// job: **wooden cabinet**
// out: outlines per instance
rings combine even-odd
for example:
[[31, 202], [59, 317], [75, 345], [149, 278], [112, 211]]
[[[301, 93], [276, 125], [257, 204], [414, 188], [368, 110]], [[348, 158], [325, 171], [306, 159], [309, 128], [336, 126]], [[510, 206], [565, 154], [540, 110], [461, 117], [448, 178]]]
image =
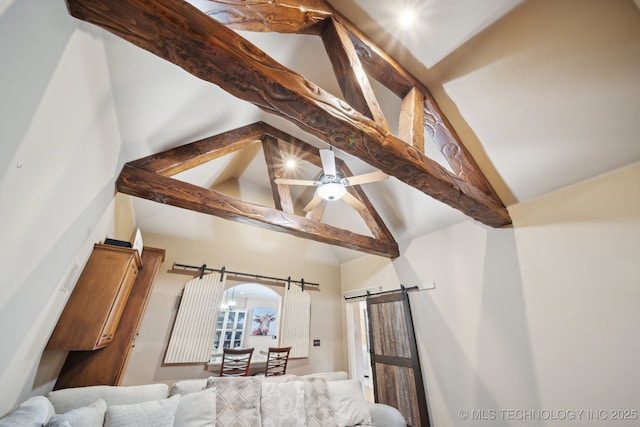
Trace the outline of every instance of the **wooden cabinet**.
[[113, 338], [141, 264], [141, 260], [138, 251], [134, 249], [110, 245], [96, 244], [60, 317], [47, 345], [46, 350], [93, 350], [101, 348], [110, 343]]
[[213, 352], [222, 354], [224, 348], [229, 348], [233, 349], [242, 347], [243, 343], [245, 325], [246, 321], [246, 310], [230, 310], [219, 312], [216, 326], [216, 330], [214, 339]]
[[154, 285], [155, 279], [165, 256], [165, 250], [148, 247], [144, 247], [142, 253], [142, 262], [143, 266], [139, 271], [125, 307], [117, 330], [110, 344], [103, 348], [92, 351], [73, 351], [69, 353], [55, 385], [54, 389], [98, 385], [120, 385], [129, 357], [135, 342], [139, 327]]

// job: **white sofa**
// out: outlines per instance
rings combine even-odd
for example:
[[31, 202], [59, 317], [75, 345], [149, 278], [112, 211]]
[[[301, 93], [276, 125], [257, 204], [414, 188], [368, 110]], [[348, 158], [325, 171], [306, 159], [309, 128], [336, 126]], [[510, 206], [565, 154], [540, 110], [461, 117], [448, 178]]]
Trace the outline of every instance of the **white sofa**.
[[102, 386], [84, 387], [52, 391], [46, 396], [34, 396], [0, 420], [0, 427], [39, 426], [87, 427], [144, 426], [160, 427], [235, 426], [291, 427], [300, 426], [324, 427], [331, 426], [364, 426], [405, 427], [406, 423], [399, 411], [387, 405], [366, 403], [359, 380], [349, 380], [345, 372], [337, 372], [302, 376], [219, 378], [182, 380], [170, 387], [165, 384], [151, 384], [136, 386]]

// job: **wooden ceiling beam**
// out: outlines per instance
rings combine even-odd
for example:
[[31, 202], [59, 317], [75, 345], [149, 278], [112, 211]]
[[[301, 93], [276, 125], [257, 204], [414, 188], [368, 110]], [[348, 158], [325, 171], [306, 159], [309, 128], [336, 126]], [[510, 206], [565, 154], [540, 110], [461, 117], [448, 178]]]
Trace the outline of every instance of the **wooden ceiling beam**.
[[265, 134], [262, 139], [262, 146], [269, 176], [270, 186], [272, 191], [275, 207], [284, 212], [294, 214], [294, 206], [290, 190], [288, 185], [279, 185], [275, 183], [275, 179], [280, 178], [284, 178], [283, 158], [279, 146], [278, 140], [272, 136]]
[[378, 123], [388, 132], [389, 126], [378, 102], [352, 42], [346, 29], [339, 23], [331, 18], [325, 25], [322, 39], [333, 67], [334, 73], [347, 103], [357, 111]]
[[264, 127], [262, 121], [239, 128], [171, 149], [161, 153], [151, 155], [129, 163], [133, 167], [150, 171], [165, 176], [171, 176], [241, 149], [255, 143], [261, 143], [264, 132]]
[[[225, 219], [238, 221], [314, 240], [393, 258], [398, 257], [398, 245], [363, 192], [360, 197], [363, 208], [358, 211], [372, 231], [374, 238], [350, 232], [328, 225], [310, 226], [309, 223], [320, 223], [326, 204], [323, 200], [306, 218], [296, 216], [289, 186], [275, 184], [274, 179], [284, 177], [284, 152], [288, 152], [300, 159], [310, 162], [318, 167], [322, 167], [318, 149], [263, 122], [252, 124], [127, 163], [116, 183], [117, 190], [125, 194], [221, 217]], [[248, 203], [224, 194], [170, 178], [175, 174], [203, 164], [209, 161], [242, 149], [252, 143], [261, 143], [269, 175], [275, 209]], [[350, 174], [343, 161], [336, 158], [336, 167]], [[291, 217], [298, 217], [305, 221], [292, 220]]]
[[151, 2], [140, 0], [67, 0], [69, 11], [73, 16], [97, 25], [183, 68], [197, 77], [216, 84], [233, 95], [289, 120], [308, 132], [437, 199], [490, 226], [500, 227], [511, 223], [508, 212], [502, 204], [461, 178], [450, 173], [425, 155], [389, 133], [381, 126], [356, 111], [348, 105], [277, 62], [236, 33], [182, 0], [158, 0]]
[[[390, 231], [373, 206], [360, 185], [347, 186], [347, 191], [351, 193], [354, 197], [362, 203], [362, 208], [357, 210], [374, 236], [374, 237], [385, 240], [394, 240], [393, 236]], [[353, 176], [352, 172], [344, 162], [336, 158], [336, 167], [346, 178]]]
[[289, 234], [300, 237], [390, 258], [396, 258], [400, 255], [396, 241], [383, 241], [311, 220], [275, 209], [242, 201], [218, 192], [200, 187], [126, 164], [120, 174], [115, 187], [120, 192], [138, 197], [235, 221]]
[[186, 0], [191, 4], [220, 23], [237, 30], [261, 32], [274, 32], [319, 35], [324, 21], [331, 16], [331, 7], [323, 0], [253, 0], [249, 3], [245, 0]]
[[443, 112], [427, 87], [410, 73], [401, 65], [379, 47], [365, 34], [360, 30], [345, 17], [334, 10], [333, 18], [340, 23], [347, 29], [366, 72], [394, 93], [402, 100], [415, 88], [420, 90], [424, 97], [423, 110], [423, 127], [427, 130], [430, 136], [456, 175], [483, 192], [496, 203], [503, 204], [491, 184], [481, 170], [472, 156], [462, 142], [459, 136]]
[[399, 138], [416, 148], [419, 151], [424, 152], [424, 112], [423, 108], [424, 102], [424, 94], [418, 87], [413, 87], [402, 101], [399, 122]]

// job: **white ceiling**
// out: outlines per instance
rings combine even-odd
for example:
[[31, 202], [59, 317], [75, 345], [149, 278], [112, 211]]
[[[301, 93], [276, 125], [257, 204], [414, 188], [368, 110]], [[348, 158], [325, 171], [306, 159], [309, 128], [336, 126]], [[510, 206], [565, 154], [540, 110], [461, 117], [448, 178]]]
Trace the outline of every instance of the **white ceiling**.
[[[402, 3], [365, 0], [334, 0], [329, 2], [428, 86], [464, 142], [507, 205], [521, 202], [640, 160], [640, 12], [633, 1], [580, 0], [540, 0], [523, 2], [514, 0], [412, 0], [419, 5], [418, 20], [402, 33], [392, 19]], [[269, 115], [174, 66], [110, 35], [105, 37], [118, 118], [124, 143], [122, 157], [127, 161], [262, 120], [321, 148], [327, 146], [283, 119]], [[465, 219], [459, 212], [392, 178], [384, 182], [362, 186], [399, 243]], [[241, 33], [267, 53], [338, 97], [340, 93], [319, 37], [262, 33]], [[261, 151], [254, 149], [183, 175], [187, 179], [227, 191], [240, 191], [243, 196], [270, 205], [270, 190]], [[149, 232], [203, 238], [197, 226], [204, 216], [138, 199], [133, 203], [139, 227]], [[328, 212], [329, 221], [362, 232], [356, 215], [342, 202], [337, 202]], [[398, 99], [375, 83], [376, 92], [392, 127], [397, 125]], [[361, 161], [338, 151], [355, 175], [373, 169]], [[358, 252], [331, 247], [337, 263], [359, 256]], [[434, 147], [428, 146], [427, 155], [442, 161]], [[304, 206], [311, 194], [301, 193], [300, 203]]]

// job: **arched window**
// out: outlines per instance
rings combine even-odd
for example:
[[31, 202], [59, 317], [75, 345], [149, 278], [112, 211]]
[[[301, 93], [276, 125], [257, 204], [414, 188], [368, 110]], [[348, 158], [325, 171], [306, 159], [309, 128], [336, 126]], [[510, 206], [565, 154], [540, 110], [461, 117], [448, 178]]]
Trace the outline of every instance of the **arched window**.
[[269, 347], [278, 347], [281, 306], [281, 294], [271, 287], [254, 283], [242, 283], [231, 287], [224, 291], [218, 314], [212, 352], [212, 362], [221, 354], [224, 348], [234, 348], [251, 347], [255, 349], [256, 354], [267, 351]]
[[240, 347], [253, 347], [259, 354], [260, 350], [266, 351], [269, 347], [292, 346], [290, 357], [308, 357], [310, 338], [310, 296], [297, 285], [277, 286], [268, 286], [252, 283], [244, 283], [228, 286], [226, 282], [226, 275], [213, 273], [192, 279], [185, 286], [164, 359], [164, 364], [198, 364], [215, 360], [225, 346], [233, 348]]

